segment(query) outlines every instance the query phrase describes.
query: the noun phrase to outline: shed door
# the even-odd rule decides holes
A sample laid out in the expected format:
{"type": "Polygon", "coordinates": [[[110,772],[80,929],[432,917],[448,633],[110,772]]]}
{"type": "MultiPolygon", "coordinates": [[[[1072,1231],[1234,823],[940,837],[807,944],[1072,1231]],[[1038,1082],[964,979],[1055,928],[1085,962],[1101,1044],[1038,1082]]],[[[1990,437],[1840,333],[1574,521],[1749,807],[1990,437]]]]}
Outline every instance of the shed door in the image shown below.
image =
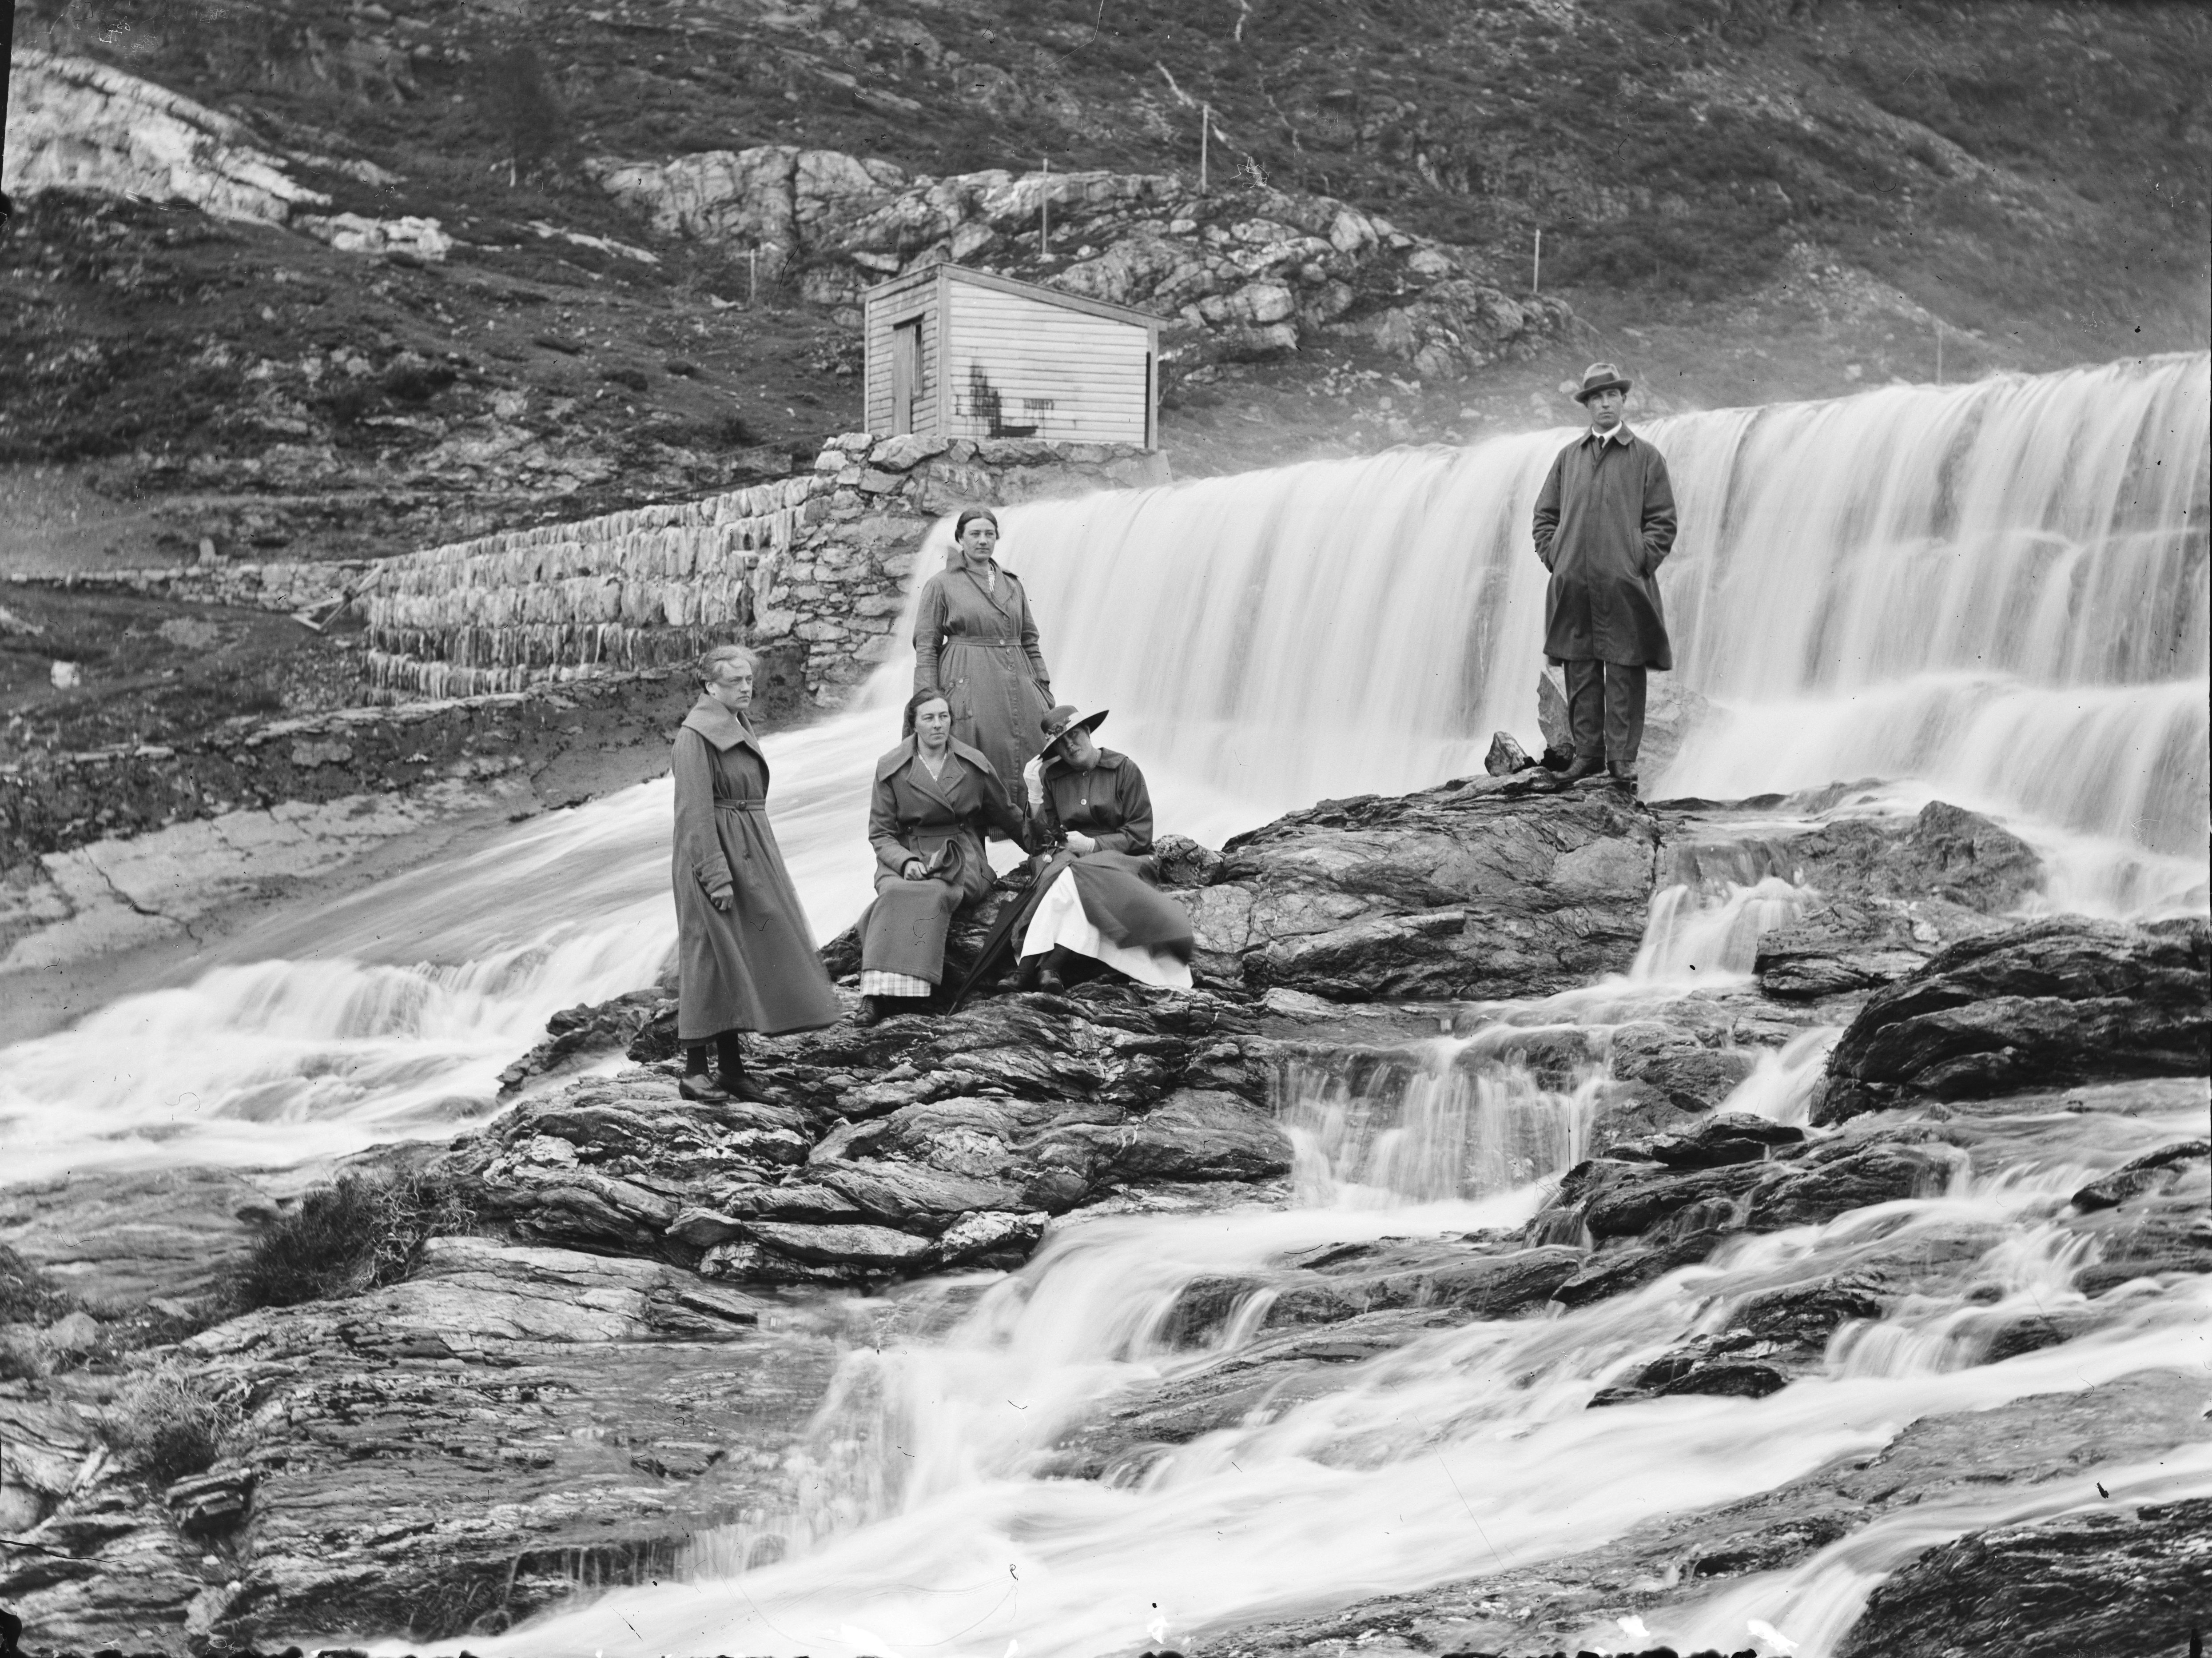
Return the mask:
{"type": "Polygon", "coordinates": [[[894,326],[892,332],[891,377],[891,435],[907,434],[915,431],[915,406],[921,391],[921,322],[919,318],[894,326]]]}

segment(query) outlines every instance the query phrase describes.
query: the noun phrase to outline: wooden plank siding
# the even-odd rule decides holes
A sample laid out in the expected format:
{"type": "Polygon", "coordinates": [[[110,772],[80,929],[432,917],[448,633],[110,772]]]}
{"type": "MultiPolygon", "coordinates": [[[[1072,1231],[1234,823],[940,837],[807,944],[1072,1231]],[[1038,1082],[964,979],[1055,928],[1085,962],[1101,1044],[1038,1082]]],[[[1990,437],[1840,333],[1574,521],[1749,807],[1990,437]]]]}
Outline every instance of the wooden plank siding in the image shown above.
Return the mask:
{"type": "Polygon", "coordinates": [[[914,431],[935,436],[941,400],[939,390],[941,326],[940,285],[933,270],[869,293],[865,307],[865,430],[885,435],[896,430],[892,405],[893,333],[897,325],[919,319],[921,322],[921,375],[915,402],[914,431]]]}
{"type": "Polygon", "coordinates": [[[1156,446],[1157,320],[1146,314],[987,273],[942,265],[883,283],[864,297],[866,430],[886,436],[900,429],[893,397],[896,327],[920,320],[921,376],[911,430],[920,435],[976,438],[1031,436],[1042,439],[1156,446]]]}
{"type": "Polygon", "coordinates": [[[950,404],[943,435],[975,438],[1030,436],[1047,440],[1121,442],[1148,447],[1152,438],[1150,402],[1151,330],[1144,325],[1080,312],[1044,301],[955,279],[945,283],[951,314],[943,387],[950,404]]]}

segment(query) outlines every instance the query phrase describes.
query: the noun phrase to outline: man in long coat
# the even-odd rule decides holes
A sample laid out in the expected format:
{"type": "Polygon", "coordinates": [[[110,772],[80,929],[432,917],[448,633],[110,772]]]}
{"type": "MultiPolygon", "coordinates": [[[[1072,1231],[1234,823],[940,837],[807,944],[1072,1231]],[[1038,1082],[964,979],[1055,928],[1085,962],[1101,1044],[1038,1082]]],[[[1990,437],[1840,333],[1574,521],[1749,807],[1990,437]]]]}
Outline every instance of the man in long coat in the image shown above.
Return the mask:
{"type": "Polygon", "coordinates": [[[1590,429],[1555,458],[1533,514],[1536,553],[1551,573],[1546,605],[1546,656],[1564,667],[1576,759],[1562,777],[1571,783],[1605,769],[1620,785],[1633,789],[1644,720],[1647,669],[1670,670],[1673,659],[1656,574],[1676,539],[1676,512],[1666,463],[1656,448],[1627,430],[1621,411],[1632,382],[1611,363],[1588,367],[1576,397],[1590,412],[1590,429]]]}

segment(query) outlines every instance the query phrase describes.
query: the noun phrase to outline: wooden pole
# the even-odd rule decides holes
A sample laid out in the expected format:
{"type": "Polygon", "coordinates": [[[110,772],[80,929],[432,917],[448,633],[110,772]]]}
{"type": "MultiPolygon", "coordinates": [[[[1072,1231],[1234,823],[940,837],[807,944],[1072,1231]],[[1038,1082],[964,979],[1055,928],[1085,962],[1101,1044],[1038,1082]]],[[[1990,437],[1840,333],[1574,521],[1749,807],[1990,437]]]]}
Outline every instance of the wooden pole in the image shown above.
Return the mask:
{"type": "Polygon", "coordinates": [[[1048,192],[1049,189],[1049,162],[1047,158],[1040,158],[1044,183],[1040,196],[1040,257],[1048,256],[1049,249],[1048,192]]]}
{"type": "Polygon", "coordinates": [[[1532,265],[1532,296],[1540,293],[1541,232],[1540,228],[1534,231],[1534,242],[1532,265]]]}
{"type": "Polygon", "coordinates": [[[1201,105],[1201,143],[1200,192],[1202,197],[1207,192],[1210,144],[1210,102],[1201,105]]]}
{"type": "Polygon", "coordinates": [[[1943,326],[1939,317],[1935,322],[1936,350],[1936,384],[1944,384],[1943,344],[1943,326]]]}
{"type": "Polygon", "coordinates": [[[748,308],[757,308],[757,247],[748,248],[748,308]]]}

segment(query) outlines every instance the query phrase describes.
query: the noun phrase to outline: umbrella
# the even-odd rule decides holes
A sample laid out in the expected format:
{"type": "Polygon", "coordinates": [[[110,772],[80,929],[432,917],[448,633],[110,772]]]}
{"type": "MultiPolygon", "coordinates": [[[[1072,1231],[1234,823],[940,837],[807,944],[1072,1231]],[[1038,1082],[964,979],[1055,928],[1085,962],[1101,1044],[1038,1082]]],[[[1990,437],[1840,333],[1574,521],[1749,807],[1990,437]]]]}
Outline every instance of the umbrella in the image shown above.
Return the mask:
{"type": "MultiPolygon", "coordinates": [[[[946,1012],[957,1012],[969,994],[991,971],[1012,937],[1017,922],[1028,906],[1023,899],[1011,899],[1003,905],[984,940],[975,961],[950,1002],[946,1012]]],[[[1035,893],[1041,871],[1048,863],[1046,854],[1034,854],[1029,861],[1032,879],[1028,892],[1035,893]]]]}

